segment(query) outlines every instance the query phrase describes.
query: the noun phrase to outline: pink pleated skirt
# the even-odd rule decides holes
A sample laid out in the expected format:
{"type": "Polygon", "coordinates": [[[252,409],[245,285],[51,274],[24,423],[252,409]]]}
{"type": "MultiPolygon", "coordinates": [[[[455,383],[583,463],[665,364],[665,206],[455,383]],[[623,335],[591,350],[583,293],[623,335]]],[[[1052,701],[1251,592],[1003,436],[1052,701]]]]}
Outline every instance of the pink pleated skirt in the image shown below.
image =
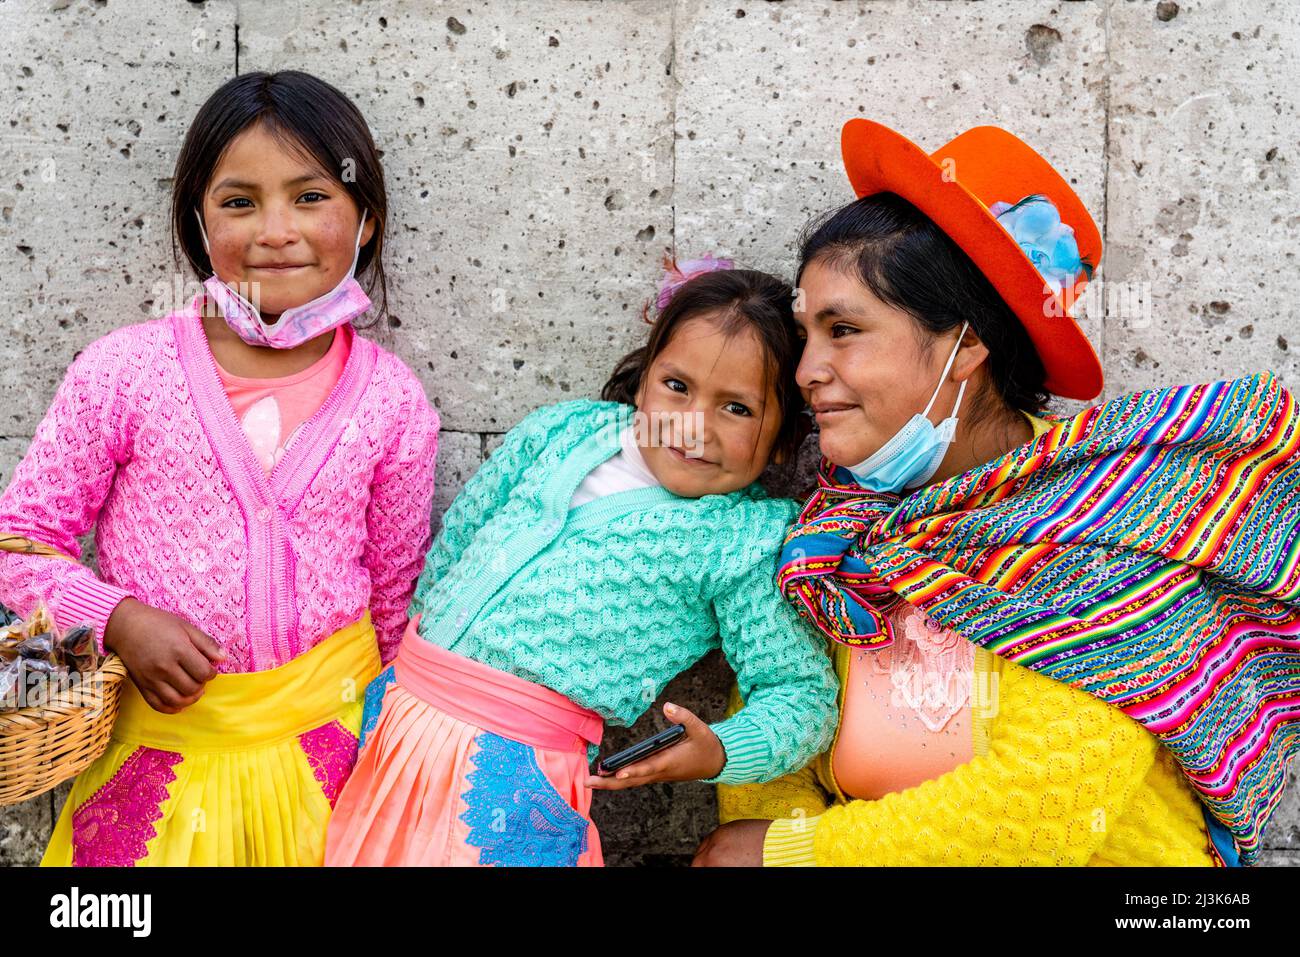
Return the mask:
{"type": "Polygon", "coordinates": [[[361,748],[353,772],[339,794],[328,828],[324,862],[326,866],[603,866],[599,834],[589,815],[592,792],[586,786],[588,744],[598,744],[604,727],[601,717],[557,692],[426,642],[417,633],[418,617],[409,623],[395,661],[367,689],[361,748]]]}

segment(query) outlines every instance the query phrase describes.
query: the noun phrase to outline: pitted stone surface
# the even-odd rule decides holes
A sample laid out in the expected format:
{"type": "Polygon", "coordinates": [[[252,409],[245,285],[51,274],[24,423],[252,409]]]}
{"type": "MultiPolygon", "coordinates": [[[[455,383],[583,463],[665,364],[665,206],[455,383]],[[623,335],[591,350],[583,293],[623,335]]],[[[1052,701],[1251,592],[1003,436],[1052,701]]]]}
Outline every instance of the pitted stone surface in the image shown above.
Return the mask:
{"type": "MultiPolygon", "coordinates": [[[[1295,82],[1300,62],[1300,11],[1286,0],[1068,3],[992,0],[986,4],[520,0],[486,3],[308,0],[148,4],[98,0],[8,0],[0,11],[4,125],[0,125],[0,285],[6,310],[0,320],[0,475],[7,482],[73,356],[108,330],[161,313],[196,282],[171,262],[168,193],[177,151],[192,115],[219,83],[247,70],[306,69],[341,87],[359,105],[383,153],[391,211],[386,233],[393,322],[369,332],[416,369],[443,420],[434,523],[508,428],[538,404],[597,394],[617,359],[643,340],[640,307],[654,291],[662,255],[714,253],[789,276],[800,231],[813,216],[853,198],[839,161],[839,127],[852,115],[881,120],[930,151],[971,125],[998,123],[1033,144],[1064,172],[1103,228],[1106,252],[1084,324],[1107,369],[1107,398],[1128,390],[1275,369],[1292,389],[1300,386],[1296,253],[1300,223],[1291,171],[1300,145],[1295,82]]],[[[610,864],[684,864],[717,818],[711,788],[686,783],[595,795],[594,809],[610,864]]],[[[609,730],[613,749],[661,726],[663,699],[720,718],[730,673],[714,654],[676,681],[634,730],[609,730]]],[[[66,788],[0,812],[0,863],[36,863],[66,788]]],[[[1300,795],[1293,781],[1265,837],[1265,864],[1300,864],[1300,795]]],[[[806,474],[817,462],[813,440],[799,459],[806,474]]]]}

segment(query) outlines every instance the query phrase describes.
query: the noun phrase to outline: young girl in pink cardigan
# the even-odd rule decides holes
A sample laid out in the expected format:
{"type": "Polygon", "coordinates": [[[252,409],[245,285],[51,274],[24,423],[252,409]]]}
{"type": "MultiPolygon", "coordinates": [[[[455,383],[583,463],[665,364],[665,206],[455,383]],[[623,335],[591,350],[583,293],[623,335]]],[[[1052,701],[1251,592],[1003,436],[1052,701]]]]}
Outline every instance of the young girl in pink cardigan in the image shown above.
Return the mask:
{"type": "Polygon", "coordinates": [[[353,332],[349,323],[372,305],[355,272],[383,297],[382,236],[388,213],[382,169],[363,116],[342,93],[311,75],[248,73],[222,86],[200,109],[181,149],[173,185],[172,233],[205,289],[162,319],[120,328],[88,346],[73,363],[0,504],[0,532],[30,539],[40,551],[79,556],[77,538],[94,527],[101,577],[78,563],[43,554],[0,553],[0,601],[25,615],[44,602],[61,629],[88,623],[131,672],[110,745],[74,782],[43,861],[44,865],[319,864],[333,802],[355,761],[363,688],[396,652],[429,534],[438,420],[415,376],[398,358],[353,332]]]}

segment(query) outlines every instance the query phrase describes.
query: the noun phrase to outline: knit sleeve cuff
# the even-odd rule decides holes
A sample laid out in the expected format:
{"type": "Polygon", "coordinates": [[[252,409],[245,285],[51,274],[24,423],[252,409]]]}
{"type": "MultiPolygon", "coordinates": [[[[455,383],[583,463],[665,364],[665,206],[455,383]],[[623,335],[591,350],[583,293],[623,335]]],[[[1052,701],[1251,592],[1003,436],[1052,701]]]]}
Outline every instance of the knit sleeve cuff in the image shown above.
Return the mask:
{"type": "Polygon", "coordinates": [[[821,815],[808,816],[799,815],[774,820],[766,834],[763,847],[763,867],[792,866],[816,866],[814,851],[814,838],[821,815]]]}
{"type": "Polygon", "coordinates": [[[103,642],[107,622],[121,600],[133,596],[125,590],[102,581],[91,574],[87,573],[70,582],[60,595],[58,611],[55,617],[60,629],[65,630],[87,624],[93,629],[97,648],[101,655],[107,654],[103,642]]]}
{"type": "Polygon", "coordinates": [[[743,784],[758,782],[768,770],[771,760],[770,748],[762,734],[753,727],[753,723],[737,716],[710,726],[721,742],[725,753],[724,767],[718,775],[703,782],[709,784],[743,784]]]}

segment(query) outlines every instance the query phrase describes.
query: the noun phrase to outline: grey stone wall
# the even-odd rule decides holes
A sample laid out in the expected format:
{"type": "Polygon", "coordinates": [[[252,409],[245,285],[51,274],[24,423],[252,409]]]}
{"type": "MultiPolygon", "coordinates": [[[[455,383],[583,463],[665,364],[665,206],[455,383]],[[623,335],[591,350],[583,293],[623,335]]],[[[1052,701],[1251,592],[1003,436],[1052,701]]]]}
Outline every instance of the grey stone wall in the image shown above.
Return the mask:
{"type": "MultiPolygon", "coordinates": [[[[727,254],[755,267],[789,273],[795,235],[811,215],[852,198],[837,155],[839,125],[860,114],[899,128],[930,150],[972,125],[998,123],[1036,145],[1066,174],[1104,229],[1106,253],[1086,325],[1109,374],[1106,393],[1275,369],[1290,387],[1300,386],[1296,253],[1300,224],[1292,168],[1300,154],[1295,75],[1300,63],[1300,11],[1286,0],[1143,2],[787,2],[678,0],[449,2],[93,0],[8,0],[0,5],[3,119],[0,142],[0,467],[7,482],[67,365],[83,346],[117,326],[151,317],[178,276],[169,248],[167,198],[175,156],[191,116],[219,82],[251,69],[305,68],[340,86],[360,105],[383,151],[393,213],[388,233],[394,320],[372,334],[417,370],[443,418],[437,515],[513,423],[538,404],[595,393],[615,361],[644,335],[638,308],[654,286],[662,254],[727,254]]],[[[662,785],[596,799],[610,863],[682,863],[715,819],[710,788],[662,785]]],[[[37,860],[64,790],[0,812],[0,863],[37,860]]],[[[729,675],[715,655],[671,685],[670,696],[718,716],[729,675]]],[[[1267,836],[1269,864],[1300,864],[1300,797],[1293,785],[1267,836]]],[[[642,735],[653,719],[611,739],[611,745],[642,735]]]]}

